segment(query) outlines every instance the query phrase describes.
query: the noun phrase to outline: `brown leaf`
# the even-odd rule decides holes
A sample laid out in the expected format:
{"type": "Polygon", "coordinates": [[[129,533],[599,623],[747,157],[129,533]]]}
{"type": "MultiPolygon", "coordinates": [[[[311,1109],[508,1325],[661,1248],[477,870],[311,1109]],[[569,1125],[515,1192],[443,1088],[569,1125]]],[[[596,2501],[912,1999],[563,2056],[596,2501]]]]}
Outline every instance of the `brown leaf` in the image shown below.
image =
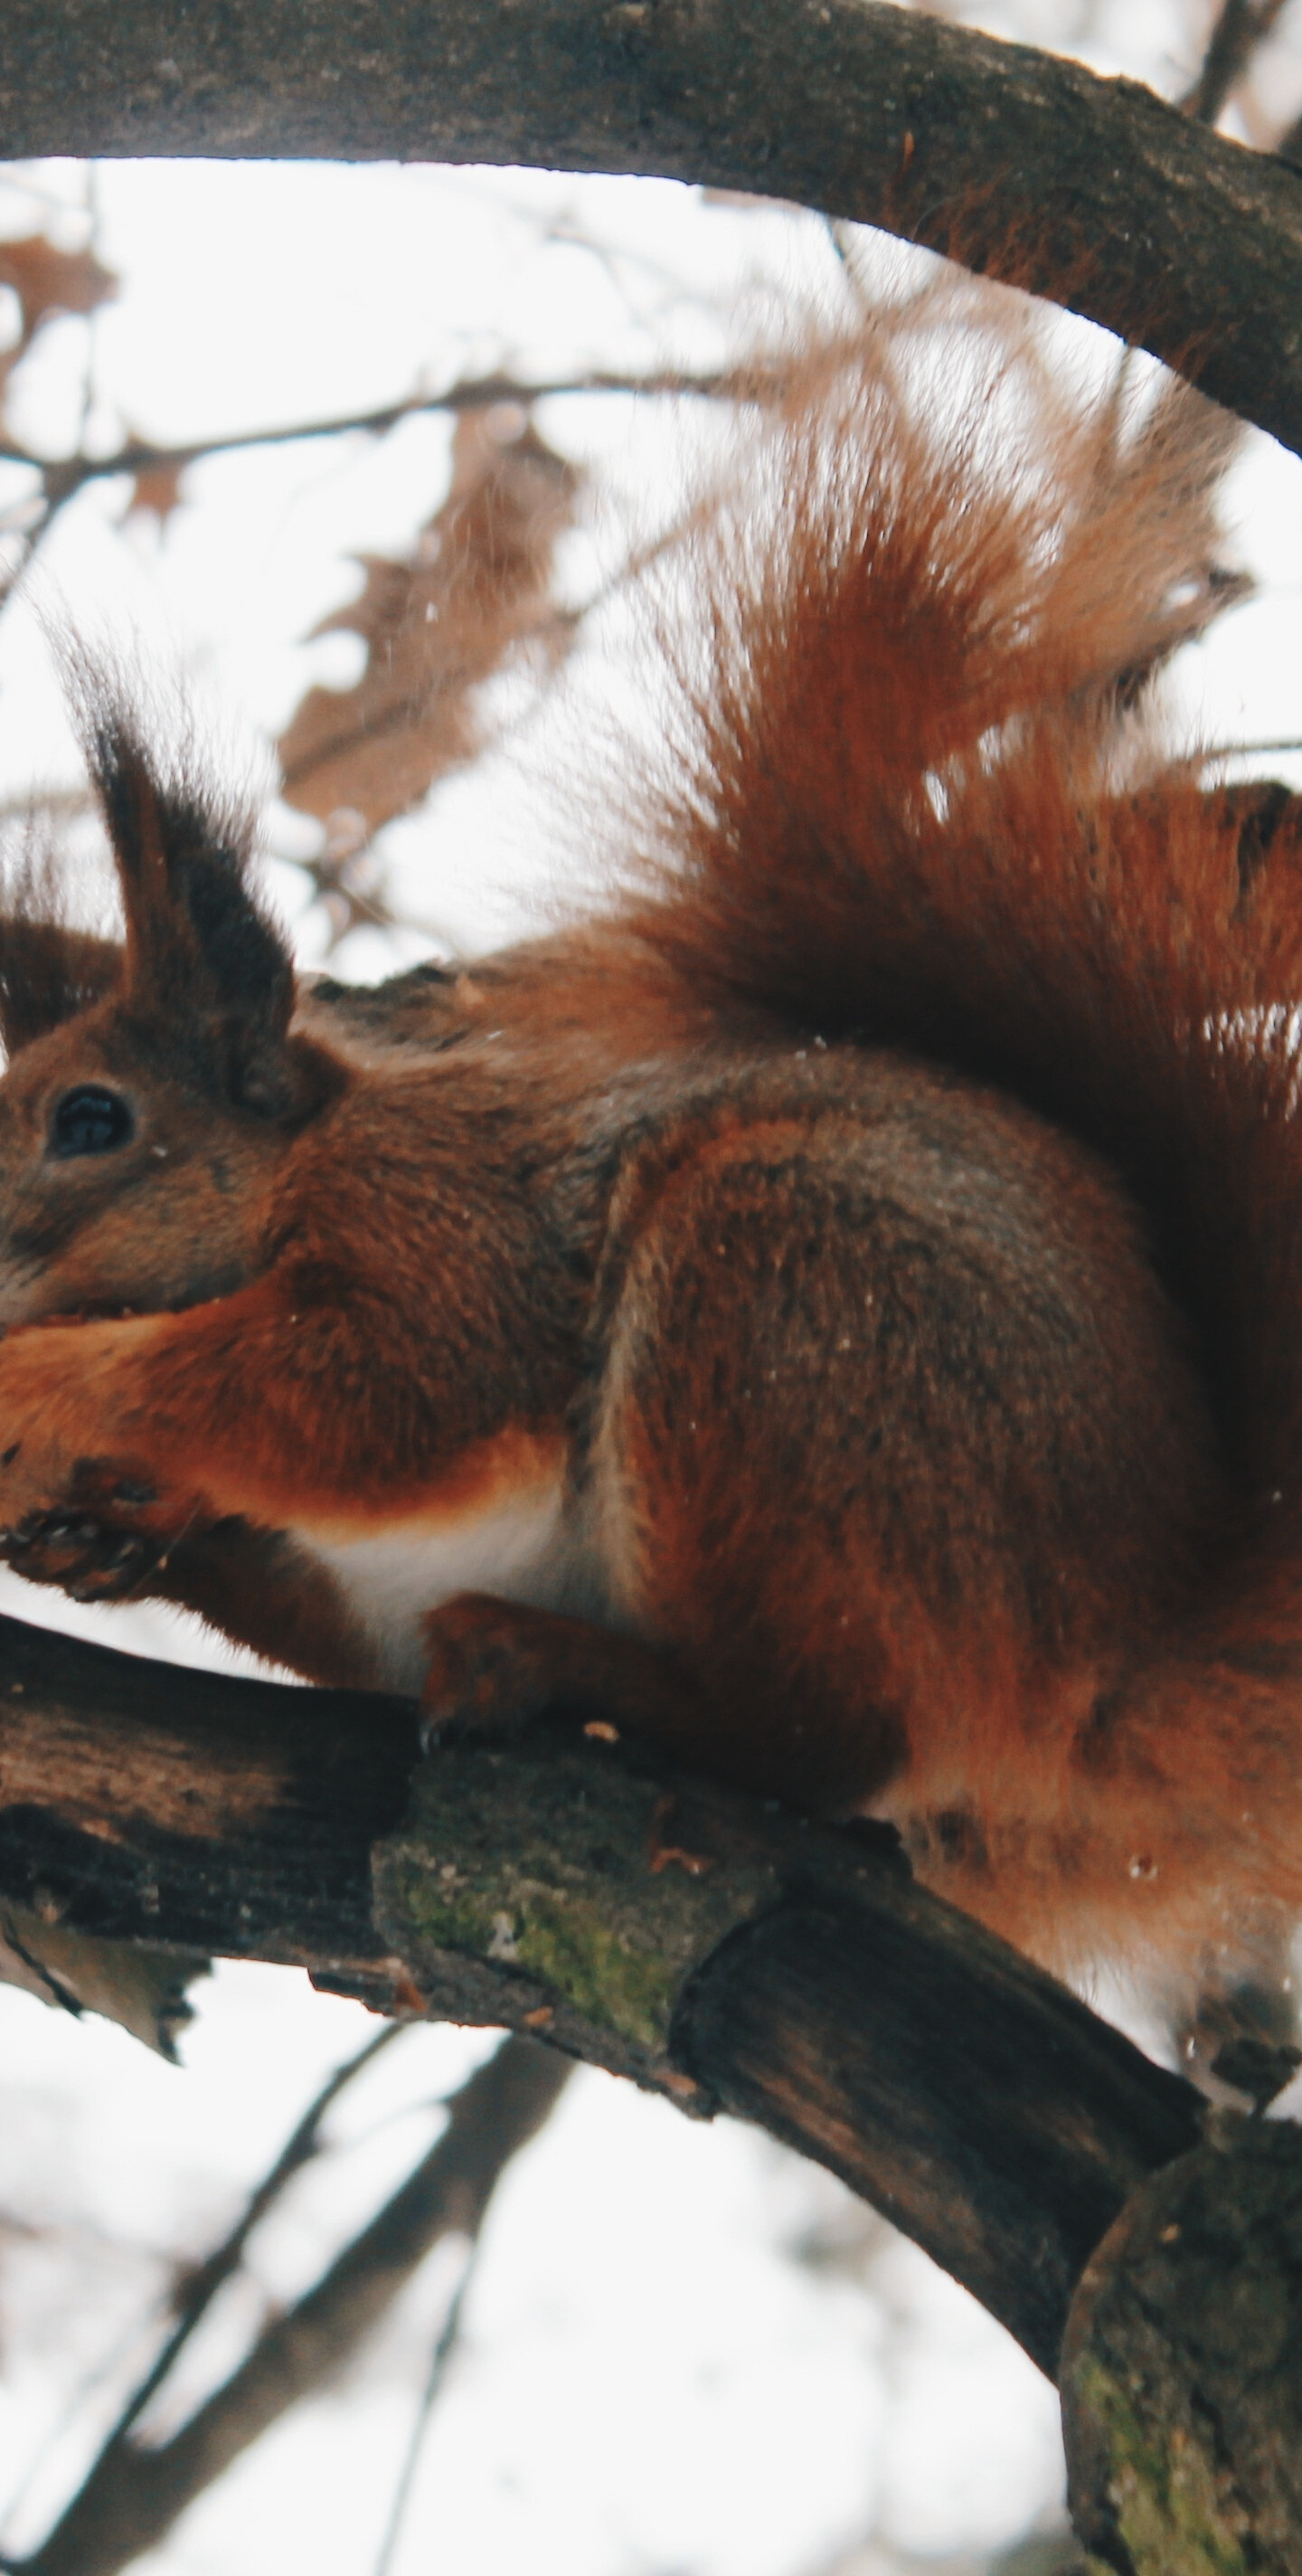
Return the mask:
{"type": "Polygon", "coordinates": [[[118,294],[118,279],[101,265],[89,250],[70,252],[61,250],[40,233],[14,240],[0,240],[0,283],[9,285],[18,295],[23,317],[23,341],[26,346],[43,321],[57,313],[88,314],[118,294]]]}
{"type": "Polygon", "coordinates": [[[567,649],[570,628],[549,599],[555,543],[571,521],[580,479],[576,469],[550,449],[514,406],[501,404],[463,414],[453,438],[453,481],[447,498],[405,559],[362,558],[366,579],[360,598],[323,621],[318,633],[342,628],[361,634],[368,648],[366,669],[355,687],[342,691],[314,688],[306,694],[279,743],[288,802],[323,820],[343,807],[364,818],[369,832],[415,805],[437,778],[471,759],[483,746],[483,729],[473,695],[505,662],[530,649],[553,662],[567,649]]]}
{"type": "Polygon", "coordinates": [[[117,294],[117,277],[100,265],[89,251],[71,253],[60,250],[41,233],[13,240],[0,240],[0,285],[8,285],[19,299],[20,331],[17,343],[0,354],[0,405],[4,400],[10,376],[27,352],[42,323],[59,313],[88,313],[117,294]]]}
{"type": "Polygon", "coordinates": [[[153,513],[161,527],[180,504],[182,480],[184,469],[181,465],[160,463],[140,471],[134,478],[125,516],[141,511],[153,513]]]}

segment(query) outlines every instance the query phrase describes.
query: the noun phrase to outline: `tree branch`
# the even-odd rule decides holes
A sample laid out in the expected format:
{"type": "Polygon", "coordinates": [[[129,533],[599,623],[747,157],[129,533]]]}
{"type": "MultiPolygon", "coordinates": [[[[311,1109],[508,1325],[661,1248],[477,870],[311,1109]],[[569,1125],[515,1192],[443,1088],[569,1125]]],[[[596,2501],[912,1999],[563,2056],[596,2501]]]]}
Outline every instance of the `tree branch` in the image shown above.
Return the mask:
{"type": "Polygon", "coordinates": [[[790,370],[749,368],[743,371],[658,370],[642,372],[595,370],[529,382],[501,372],[460,380],[436,393],[413,394],[369,411],[238,431],[169,447],[134,438],[101,455],[44,459],[27,448],[0,440],[0,462],[25,467],[37,473],[51,507],[61,507],[88,483],[118,477],[177,472],[221,454],[356,434],[385,435],[409,418],[437,414],[457,415],[502,404],[528,406],[551,397],[586,394],[763,399],[766,392],[778,399],[790,370]]]}
{"type": "Polygon", "coordinates": [[[437,2242],[451,2233],[475,2239],[504,2167],[544,2122],[569,2074],[565,2062],[526,2041],[512,2040],[471,2077],[452,2100],[446,2129],[402,2185],[306,2295],[266,2327],[243,2362],[170,2440],[146,2448],[130,2441],[126,2422],[115,2431],[71,2504],[37,2552],[10,2565],[21,2576],[111,2576],[160,2542],[187,2506],[294,2403],[335,2376],[437,2242]]]}
{"type": "Polygon", "coordinates": [[[825,1830],[662,1768],[637,1752],[546,1724],[509,1752],[464,1745],[418,1760],[415,1709],[395,1700],[238,1680],[145,1662],[0,1620],[0,1891],[66,1932],[299,1962],[324,1985],[399,2010],[533,2031],[707,2115],[722,2108],[754,2121],[833,2170],[935,2255],[1053,2372],[1076,2278],[1136,2185],[1200,2136],[1200,2100],[1008,1947],[913,1883],[886,1829],[825,1830]]]}
{"type": "Polygon", "coordinates": [[[1206,2144],[1145,2184],[1092,2258],[1077,2294],[1062,2358],[1063,2420],[1071,2512],[1091,2569],[1127,2576],[1293,2576],[1302,2571],[1302,2140],[1295,2125],[1219,2116],[1206,2144]]]}
{"type": "Polygon", "coordinates": [[[350,2060],[335,2068],[305,2110],[275,2161],[254,2187],[233,2226],[211,2254],[184,2275],[173,2303],[173,2321],[155,2358],[130,2395],[99,2454],[97,2467],[110,2452],[122,2447],[194,2335],[220,2290],[239,2271],[252,2233],[268,2217],[298,2174],[322,2152],[322,2124],[344,2091],[403,2032],[404,2024],[394,2021],[381,2027],[350,2060]]]}
{"type": "Polygon", "coordinates": [[[883,228],[1071,306],[1198,378],[1211,396],[1302,447],[1302,182],[1289,166],[1226,141],[1133,82],[1102,80],[1073,62],[987,38],[877,0],[545,0],[441,0],[341,0],[306,11],[293,0],[179,13],[169,0],[125,0],[111,12],[10,0],[0,20],[0,105],[8,154],[204,154],[495,161],[651,173],[784,197],[883,228]]]}
{"type": "Polygon", "coordinates": [[[1213,125],[1248,68],[1255,49],[1268,37],[1281,13],[1285,0],[1224,0],[1211,34],[1197,81],[1180,103],[1189,115],[1213,125]]]}

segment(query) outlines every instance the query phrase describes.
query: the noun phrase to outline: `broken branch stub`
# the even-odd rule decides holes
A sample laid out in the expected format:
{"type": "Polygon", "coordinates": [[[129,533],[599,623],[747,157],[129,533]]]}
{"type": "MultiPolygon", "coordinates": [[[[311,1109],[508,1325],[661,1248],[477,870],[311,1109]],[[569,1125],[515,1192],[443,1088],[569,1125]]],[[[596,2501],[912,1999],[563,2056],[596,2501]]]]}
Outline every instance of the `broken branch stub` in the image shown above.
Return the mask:
{"type": "Polygon", "coordinates": [[[1101,2576],[1302,2576],[1302,2135],[1292,2123],[1251,2120],[1224,2111],[1213,2116],[1207,2141],[1138,2188],[1089,2261],[1071,2307],[1060,2372],[1072,2518],[1101,2576]]]}

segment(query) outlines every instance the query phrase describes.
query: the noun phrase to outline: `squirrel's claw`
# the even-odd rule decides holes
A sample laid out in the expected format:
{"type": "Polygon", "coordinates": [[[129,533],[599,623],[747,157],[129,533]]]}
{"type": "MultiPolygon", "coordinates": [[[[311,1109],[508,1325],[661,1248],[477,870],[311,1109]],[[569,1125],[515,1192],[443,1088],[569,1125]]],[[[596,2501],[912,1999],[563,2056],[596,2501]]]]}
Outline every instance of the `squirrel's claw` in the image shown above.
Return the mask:
{"type": "Polygon", "coordinates": [[[84,1601],[123,1599],[139,1588],[156,1566],[163,1552],[162,1543],[148,1532],[118,1528],[65,1506],[45,1512],[29,1512],[12,1528],[0,1529],[0,1560],[7,1561],[28,1580],[57,1587],[73,1598],[84,1601]]]}

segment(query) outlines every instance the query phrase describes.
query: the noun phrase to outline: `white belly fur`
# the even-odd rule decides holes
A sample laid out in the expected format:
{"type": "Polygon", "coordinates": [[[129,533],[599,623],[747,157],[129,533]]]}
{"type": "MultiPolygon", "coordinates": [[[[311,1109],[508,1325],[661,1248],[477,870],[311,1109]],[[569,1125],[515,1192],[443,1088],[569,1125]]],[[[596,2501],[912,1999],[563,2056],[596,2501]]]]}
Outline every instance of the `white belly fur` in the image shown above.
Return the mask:
{"type": "Polygon", "coordinates": [[[355,1619],[373,1641],[387,1686],[405,1692],[419,1692],[426,1667],[423,1618],[460,1592],[479,1591],[542,1608],[591,1611],[596,1589],[586,1547],[568,1522],[560,1481],[463,1518],[430,1517],[395,1521],[356,1537],[329,1536],[305,1527],[292,1532],[297,1544],[328,1571],[355,1619]]]}

